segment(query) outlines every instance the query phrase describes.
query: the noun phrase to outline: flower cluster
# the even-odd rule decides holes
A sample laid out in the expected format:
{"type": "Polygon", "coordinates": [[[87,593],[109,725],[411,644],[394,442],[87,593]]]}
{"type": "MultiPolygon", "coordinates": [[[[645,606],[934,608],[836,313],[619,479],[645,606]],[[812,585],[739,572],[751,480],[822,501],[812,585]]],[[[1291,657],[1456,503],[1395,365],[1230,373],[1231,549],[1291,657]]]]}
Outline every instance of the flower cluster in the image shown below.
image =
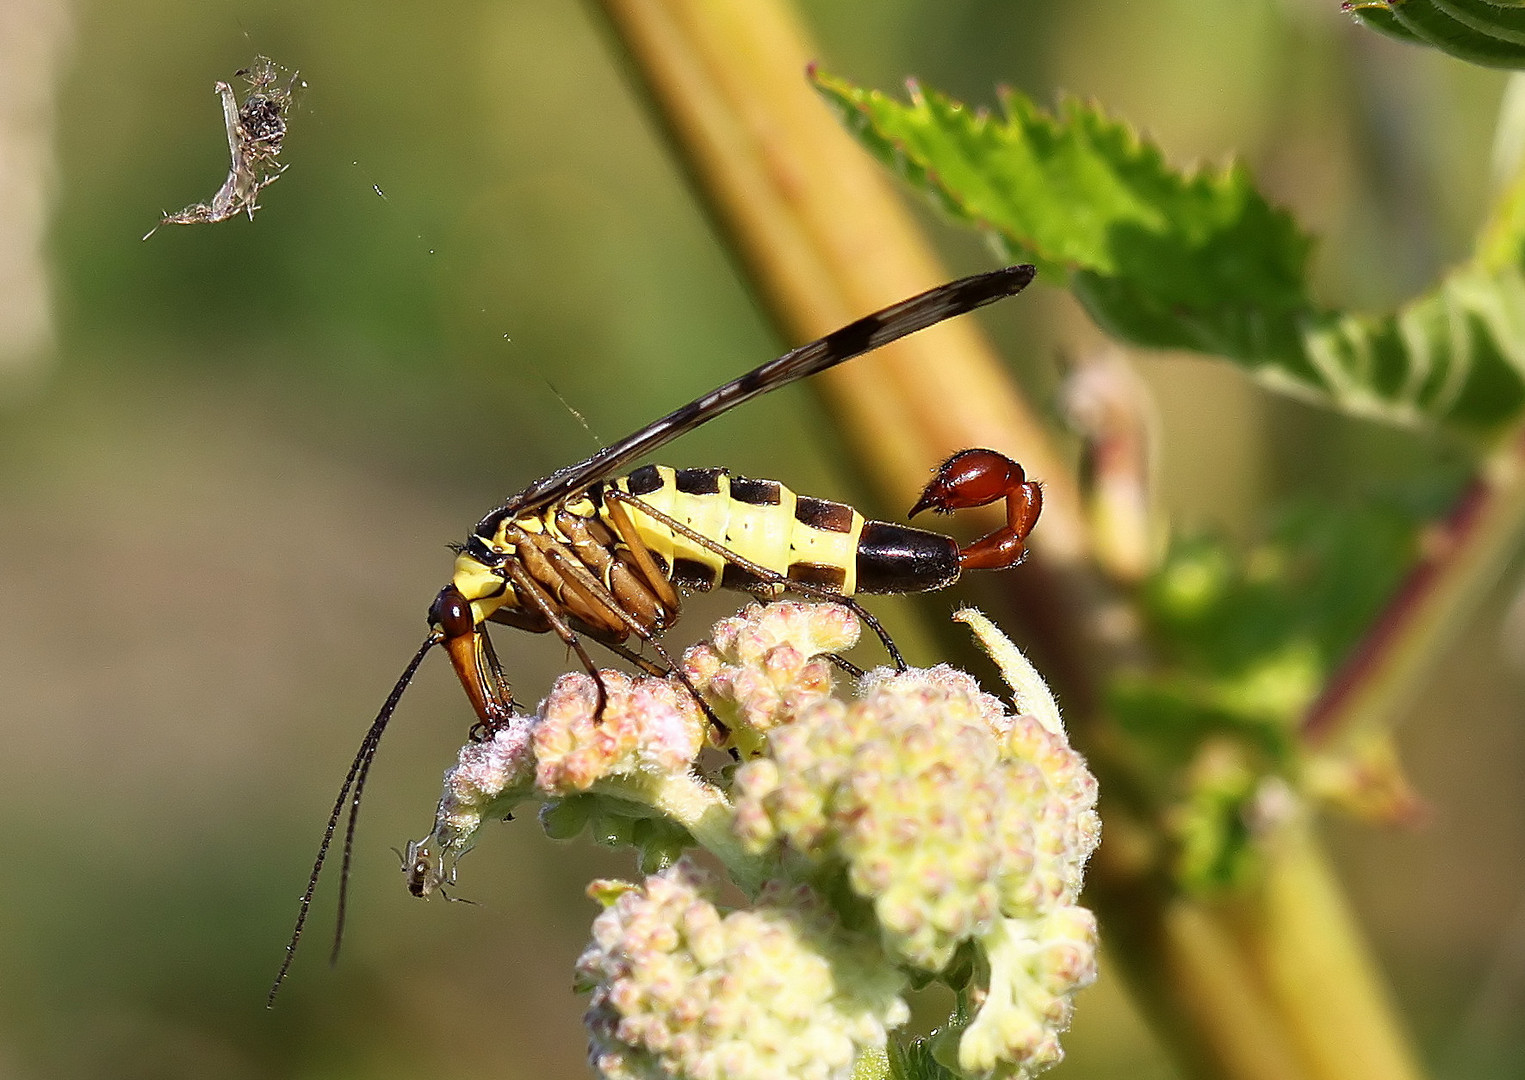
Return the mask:
{"type": "Polygon", "coordinates": [[[1039,833],[1047,792],[1034,764],[1008,761],[987,710],[992,703],[966,676],[941,667],[919,677],[877,679],[858,702],[820,702],[773,736],[770,757],[748,763],[738,771],[734,791],[738,832],[749,851],[760,853],[780,846],[828,871],[839,863],[854,894],[871,901],[886,948],[916,969],[935,973],[947,966],[959,945],[987,929],[1004,911],[1026,915],[1033,910],[1034,877],[1044,861],[1039,833]]]}
{"type": "Polygon", "coordinates": [[[1073,995],[1095,978],[1096,930],[1092,913],[1077,905],[1082,869],[1098,838],[1094,780],[1068,743],[1051,695],[1028,663],[981,615],[961,613],[1012,685],[1015,713],[953,668],[869,673],[849,699],[834,691],[829,654],[852,645],[859,629],[848,608],[788,602],[748,607],[684,657],[685,675],[729,732],[723,741],[682,681],[603,673],[604,705],[591,677],[565,676],[534,717],[521,717],[465,751],[448,776],[433,835],[410,848],[410,887],[445,883],[482,820],[528,800],[540,802],[547,831],[565,837],[583,829],[639,847],[648,876],[642,884],[598,883],[593,892],[607,903],[578,971],[589,993],[593,1064],[606,1078],[845,1077],[907,1017],[906,987],[941,979],[959,994],[960,1014],[932,1044],[939,1059],[965,1077],[1026,1077],[1058,1060],[1073,995]],[[750,901],[738,911],[717,906],[712,883],[681,853],[706,848],[750,901]],[[740,762],[705,776],[698,767],[707,735],[740,762]]]}
{"type": "Polygon", "coordinates": [[[843,606],[783,603],[767,606],[752,605],[740,615],[723,619],[713,628],[711,639],[689,650],[684,659],[685,671],[732,728],[735,744],[743,751],[759,749],[774,728],[788,723],[809,704],[829,698],[833,691],[832,665],[827,656],[852,647],[858,640],[859,626],[851,611],[843,606]]]}
{"type": "Polygon", "coordinates": [[[673,1076],[725,1078],[729,1080],[823,1080],[847,1074],[861,1050],[884,1045],[888,1029],[905,1022],[908,1010],[900,996],[906,979],[871,949],[842,942],[834,920],[819,898],[803,887],[782,895],[777,887],[765,890],[750,909],[722,913],[714,904],[712,882],[687,859],[633,887],[596,882],[591,892],[611,894],[607,908],[595,921],[592,941],[578,962],[579,984],[592,991],[587,1023],[592,1037],[590,1056],[600,1075],[616,1080],[673,1076]]]}

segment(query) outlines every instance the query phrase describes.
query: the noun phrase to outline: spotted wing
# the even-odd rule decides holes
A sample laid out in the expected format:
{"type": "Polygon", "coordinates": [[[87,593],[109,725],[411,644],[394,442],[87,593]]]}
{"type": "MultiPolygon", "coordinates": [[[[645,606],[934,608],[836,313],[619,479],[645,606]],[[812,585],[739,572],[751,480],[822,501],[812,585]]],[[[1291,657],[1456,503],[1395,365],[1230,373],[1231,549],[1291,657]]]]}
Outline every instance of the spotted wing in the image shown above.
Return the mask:
{"type": "Polygon", "coordinates": [[[489,513],[477,526],[477,535],[491,535],[503,521],[533,513],[580,492],[600,480],[624,472],[629,465],[682,434],[751,399],[875,349],[910,334],[1021,291],[1036,273],[1032,265],[1017,265],[952,281],[859,319],[818,340],[799,347],[715,389],[577,463],[537,481],[489,513]]]}

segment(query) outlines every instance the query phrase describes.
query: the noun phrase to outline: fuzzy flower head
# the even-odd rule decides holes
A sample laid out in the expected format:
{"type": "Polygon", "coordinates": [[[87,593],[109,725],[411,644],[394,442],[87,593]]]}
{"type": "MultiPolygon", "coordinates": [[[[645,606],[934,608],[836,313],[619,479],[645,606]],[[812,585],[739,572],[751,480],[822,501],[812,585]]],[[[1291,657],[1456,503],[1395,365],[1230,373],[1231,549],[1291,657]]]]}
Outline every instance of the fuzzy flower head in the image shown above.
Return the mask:
{"type": "Polygon", "coordinates": [[[743,765],[733,778],[734,832],[747,851],[803,872],[826,896],[850,892],[873,912],[868,924],[895,963],[922,974],[944,974],[956,958],[973,958],[976,975],[968,991],[973,1019],[945,1039],[947,1054],[967,1076],[1028,1076],[1058,1061],[1074,994],[1095,980],[1097,944],[1094,916],[1077,904],[1084,865],[1099,839],[1095,781],[1069,743],[1050,694],[1026,660],[978,613],[962,613],[1009,680],[1021,712],[1012,713],[965,674],[946,667],[900,673],[881,669],[864,680],[857,699],[811,698],[770,734],[764,755],[743,765]]]}
{"type": "Polygon", "coordinates": [[[576,965],[580,982],[592,992],[586,1020],[591,1034],[590,1062],[608,1080],[774,1080],[781,1077],[817,1080],[847,1077],[860,1050],[883,1045],[888,1030],[904,1022],[908,1010],[899,996],[905,978],[875,950],[843,946],[826,908],[806,890],[766,889],[753,908],[723,914],[714,904],[709,880],[686,859],[638,886],[620,889],[596,882],[594,890],[615,896],[594,924],[593,939],[576,965]]]}
{"type": "Polygon", "coordinates": [[[733,730],[736,746],[745,753],[757,750],[772,729],[791,720],[806,704],[828,698],[833,690],[833,666],[827,656],[852,647],[859,638],[858,622],[850,610],[839,605],[785,601],[765,605],[753,602],[739,614],[716,623],[710,640],[689,650],[684,657],[685,671],[733,730]]]}
{"type": "Polygon", "coordinates": [[[830,873],[840,866],[853,893],[871,903],[887,949],[912,968],[936,974],[949,964],[959,946],[989,932],[1002,918],[1032,918],[1055,904],[1073,902],[1079,890],[1081,866],[1096,841],[1094,788],[1080,758],[1031,716],[1009,716],[965,674],[943,667],[898,675],[882,672],[868,680],[862,697],[851,703],[827,701],[814,704],[771,738],[768,757],[747,763],[737,773],[734,792],[738,835],[757,854],[779,846],[830,873]]]}
{"type": "Polygon", "coordinates": [[[691,812],[722,797],[693,777],[690,767],[704,745],[707,722],[691,694],[678,682],[603,671],[604,707],[599,711],[597,686],[588,675],[567,675],[559,679],[534,716],[517,715],[482,741],[467,743],[447,773],[433,833],[422,840],[410,841],[404,863],[411,893],[425,897],[454,880],[455,861],[470,848],[482,821],[504,816],[526,801],[542,803],[542,821],[552,837],[567,838],[585,830],[607,842],[631,844],[643,849],[643,865],[665,865],[691,838],[669,811],[679,803],[691,812]]]}
{"type": "Polygon", "coordinates": [[[964,1074],[977,1077],[1026,1078],[1059,1062],[1064,1055],[1058,1037],[1070,1026],[1074,993],[1095,981],[1098,946],[1096,919],[1088,909],[1075,905],[1059,905],[1033,920],[1003,919],[980,938],[981,963],[989,972],[971,999],[977,1011],[965,1029],[950,1033],[950,1055],[964,1074]]]}
{"type": "Polygon", "coordinates": [[[583,833],[640,849],[644,882],[595,886],[607,904],[579,966],[580,983],[593,994],[588,1017],[596,1070],[611,1078],[848,1077],[906,1016],[905,988],[939,978],[958,992],[960,1016],[932,1041],[938,1058],[968,1078],[1025,1078],[1058,1060],[1073,996],[1095,978],[1095,918],[1077,903],[1084,864],[1098,840],[1095,782],[1068,740],[1052,695],[1021,654],[978,613],[961,612],[1013,690],[1011,709],[953,668],[871,672],[850,697],[833,685],[834,665],[822,654],[848,648],[858,631],[850,609],[834,604],[752,604],[684,657],[685,674],[730,731],[733,758],[705,773],[699,753],[715,731],[682,681],[601,673],[607,696],[602,710],[591,678],[565,676],[533,717],[518,718],[464,751],[448,778],[433,834],[408,849],[409,886],[418,896],[450,881],[480,822],[533,799],[551,836],[583,833]],[[679,855],[698,846],[709,852],[744,902],[736,911],[718,908],[707,879],[679,855]]]}
{"type": "Polygon", "coordinates": [[[687,771],[704,745],[706,720],[691,694],[675,681],[630,676],[608,671],[601,673],[606,697],[602,713],[598,711],[598,688],[588,675],[563,675],[541,707],[533,735],[533,751],[536,764],[535,788],[543,795],[555,796],[587,791],[600,781],[623,782],[687,771]]]}

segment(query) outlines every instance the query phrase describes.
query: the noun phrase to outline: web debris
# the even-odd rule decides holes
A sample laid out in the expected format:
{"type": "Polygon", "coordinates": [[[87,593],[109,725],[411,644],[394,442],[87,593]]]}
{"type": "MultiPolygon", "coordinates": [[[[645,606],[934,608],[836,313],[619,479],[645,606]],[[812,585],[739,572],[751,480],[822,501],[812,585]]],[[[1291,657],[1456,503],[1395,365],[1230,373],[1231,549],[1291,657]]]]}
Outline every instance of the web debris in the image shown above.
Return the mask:
{"type": "MultiPolygon", "coordinates": [[[[240,106],[230,84],[216,81],[214,91],[221,97],[231,160],[228,177],[209,203],[195,203],[178,212],[165,214],[160,223],[181,225],[221,222],[246,212],[252,221],[260,191],[279,178],[288,166],[276,164],[287,128],[287,117],[298,76],[294,72],[284,86],[276,84],[282,70],[269,57],[257,56],[250,67],[234,73],[249,83],[249,91],[240,106]]],[[[160,227],[155,225],[142,239],[146,240],[160,227]]]]}

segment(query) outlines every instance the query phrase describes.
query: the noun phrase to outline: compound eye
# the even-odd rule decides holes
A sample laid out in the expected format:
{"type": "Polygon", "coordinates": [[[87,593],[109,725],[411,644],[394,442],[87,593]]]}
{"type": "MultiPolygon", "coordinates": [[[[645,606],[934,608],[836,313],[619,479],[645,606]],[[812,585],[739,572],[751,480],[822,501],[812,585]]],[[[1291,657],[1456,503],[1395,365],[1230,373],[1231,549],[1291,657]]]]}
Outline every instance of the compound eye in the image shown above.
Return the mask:
{"type": "Polygon", "coordinates": [[[472,633],[474,628],[474,620],[471,607],[462,594],[452,585],[447,585],[441,590],[430,607],[428,617],[429,623],[440,627],[449,639],[458,638],[472,633]]]}

